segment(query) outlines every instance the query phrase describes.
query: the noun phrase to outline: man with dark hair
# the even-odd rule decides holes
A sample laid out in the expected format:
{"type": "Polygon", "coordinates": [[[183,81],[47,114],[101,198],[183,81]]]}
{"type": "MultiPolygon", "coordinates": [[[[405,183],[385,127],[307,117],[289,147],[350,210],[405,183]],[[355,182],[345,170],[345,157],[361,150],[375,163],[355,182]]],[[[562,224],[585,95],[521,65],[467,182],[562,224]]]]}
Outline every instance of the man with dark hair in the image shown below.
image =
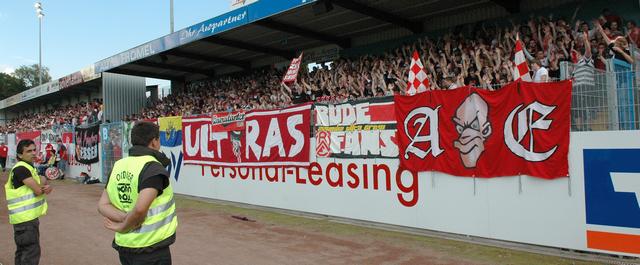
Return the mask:
{"type": "Polygon", "coordinates": [[[443,81],[443,85],[445,89],[449,90],[453,90],[459,87],[457,83],[456,83],[454,78],[450,76],[447,76],[443,81]]]}
{"type": "Polygon", "coordinates": [[[40,259],[39,228],[39,217],[47,213],[48,206],[44,195],[49,193],[53,190],[47,183],[45,178],[41,178],[33,166],[33,162],[36,156],[36,147],[34,141],[25,138],[18,143],[16,152],[18,161],[14,167],[10,171],[5,188],[9,218],[9,222],[13,225],[14,231],[14,238],[16,245],[15,260],[15,264],[38,264],[40,259]]]}
{"type": "Polygon", "coordinates": [[[137,122],[131,130],[131,141],[133,146],[129,150],[129,157],[118,160],[114,165],[107,183],[98,204],[98,211],[105,217],[104,222],[105,227],[115,232],[115,238],[112,245],[118,252],[121,264],[171,264],[171,255],[169,246],[175,242],[175,234],[178,223],[176,214],[172,187],[169,180],[169,174],[164,167],[171,162],[164,154],[160,152],[159,127],[151,122],[137,122]]]}
{"type": "Polygon", "coordinates": [[[637,26],[635,21],[631,20],[627,20],[626,30],[626,34],[630,42],[636,45],[636,46],[640,46],[640,27],[637,26]]]}
{"type": "Polygon", "coordinates": [[[301,104],[310,101],[311,99],[305,90],[304,87],[297,84],[293,84],[295,91],[291,89],[291,87],[286,84],[282,83],[282,89],[287,92],[291,99],[293,104],[301,104]]]}

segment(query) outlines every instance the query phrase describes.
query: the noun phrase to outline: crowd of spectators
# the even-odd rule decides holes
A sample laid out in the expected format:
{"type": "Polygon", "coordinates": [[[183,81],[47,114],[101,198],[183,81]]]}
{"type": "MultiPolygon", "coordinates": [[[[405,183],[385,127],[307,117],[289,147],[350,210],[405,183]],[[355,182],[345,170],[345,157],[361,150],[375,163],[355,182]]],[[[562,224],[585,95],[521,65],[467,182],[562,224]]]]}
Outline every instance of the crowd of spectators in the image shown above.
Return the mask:
{"type": "Polygon", "coordinates": [[[165,116],[198,114],[247,109],[268,109],[287,106],[291,101],[290,95],[279,85],[282,72],[275,69],[261,69],[248,75],[233,77],[229,76],[224,78],[191,83],[183,93],[172,93],[166,97],[156,102],[151,102],[151,106],[143,110],[141,117],[134,115],[125,119],[143,118],[147,119],[165,116]]]}
{"type": "MultiPolygon", "coordinates": [[[[640,43],[640,29],[633,20],[626,20],[606,9],[596,19],[585,21],[576,19],[581,10],[579,6],[570,18],[553,16],[531,16],[521,21],[505,20],[500,23],[481,23],[459,26],[439,37],[422,37],[411,43],[407,43],[386,52],[353,58],[343,58],[309,69],[302,68],[296,83],[287,86],[280,83],[285,69],[263,68],[249,74],[233,75],[208,80],[192,82],[181,92],[175,92],[164,98],[149,103],[140,113],[126,116],[124,120],[152,119],[163,116],[188,115],[256,109],[272,109],[310,101],[337,101],[403,94],[407,86],[412,53],[418,51],[429,80],[431,90],[447,90],[467,85],[494,90],[512,81],[514,66],[513,61],[516,39],[522,40],[525,55],[534,81],[543,82],[561,79],[560,66],[563,61],[575,65],[578,72],[588,80],[598,69],[605,70],[607,59],[613,58],[632,63],[636,54],[632,54],[631,45],[640,43]]],[[[11,121],[5,126],[0,131],[38,130],[57,124],[67,124],[76,125],[101,120],[101,103],[95,102],[58,107],[51,113],[30,114],[11,121]]]]}
{"type": "Polygon", "coordinates": [[[249,75],[194,82],[182,93],[175,93],[146,107],[138,118],[152,118],[175,115],[186,115],[239,110],[277,108],[308,101],[338,101],[398,94],[403,94],[406,87],[412,52],[417,50],[425,67],[431,90],[446,90],[468,85],[494,90],[513,80],[514,65],[513,60],[516,38],[522,41],[525,55],[530,66],[532,79],[540,83],[559,79],[561,62],[577,64],[595,69],[605,70],[606,59],[613,58],[632,63],[634,59],[629,44],[638,44],[640,40],[640,29],[633,20],[624,20],[605,8],[599,17],[591,21],[576,20],[581,7],[577,7],[571,18],[548,16],[531,16],[525,20],[517,22],[508,19],[502,26],[496,23],[490,25],[482,23],[458,27],[438,38],[425,37],[382,54],[342,59],[310,69],[301,70],[297,83],[287,87],[280,83],[283,74],[282,70],[262,69],[249,75]]]}
{"type": "Polygon", "coordinates": [[[2,126],[0,126],[0,133],[8,133],[50,129],[56,126],[73,126],[94,123],[102,120],[103,108],[102,99],[95,99],[90,102],[84,102],[75,104],[60,106],[55,106],[47,111],[36,113],[31,113],[23,115],[8,121],[2,126]]]}

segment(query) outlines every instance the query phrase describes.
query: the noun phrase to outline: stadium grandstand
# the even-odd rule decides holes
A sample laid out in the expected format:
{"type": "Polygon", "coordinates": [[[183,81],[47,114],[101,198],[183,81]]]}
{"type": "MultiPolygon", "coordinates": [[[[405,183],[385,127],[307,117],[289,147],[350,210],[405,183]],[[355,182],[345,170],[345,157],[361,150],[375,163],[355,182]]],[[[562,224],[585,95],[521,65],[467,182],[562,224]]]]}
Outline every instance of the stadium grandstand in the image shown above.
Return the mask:
{"type": "MultiPolygon", "coordinates": [[[[89,78],[76,73],[53,81],[66,84],[56,92],[37,98],[23,94],[21,99],[4,100],[5,122],[2,132],[27,131],[57,124],[75,125],[96,121],[130,120],[171,115],[188,115],[237,110],[278,108],[306,101],[335,101],[391,95],[405,92],[412,51],[418,51],[427,71],[431,90],[450,89],[467,85],[495,89],[513,80],[513,58],[516,36],[522,40],[528,61],[539,60],[548,73],[549,80],[571,79],[573,66],[583,61],[586,46],[590,47],[594,73],[587,76],[590,80],[605,75],[611,57],[632,64],[638,55],[634,44],[640,40],[640,29],[636,25],[637,14],[625,14],[624,4],[634,5],[627,1],[619,1],[614,5],[599,1],[588,2],[562,1],[536,2],[528,1],[377,1],[370,5],[355,1],[320,1],[281,12],[273,16],[230,22],[215,30],[217,34],[178,46],[168,44],[176,34],[182,43],[185,36],[205,25],[222,24],[226,19],[246,15],[245,9],[239,9],[161,39],[166,44],[156,45],[157,40],[96,63],[89,78]],[[118,111],[109,108],[123,108],[98,81],[89,82],[102,72],[115,73],[172,80],[172,94],[160,100],[156,93],[150,98],[136,103],[137,108],[118,111]],[[304,62],[315,64],[301,73],[299,81],[290,88],[282,86],[280,82],[289,59],[304,51],[304,62]],[[12,106],[32,110],[12,118],[12,106]],[[33,117],[40,123],[28,123],[33,117]],[[108,101],[106,109],[102,97],[108,101]]],[[[575,110],[605,106],[585,106],[587,97],[594,104],[604,104],[580,93],[574,101],[575,110]]],[[[587,129],[586,121],[576,121],[574,128],[587,129]]]]}
{"type": "MultiPolygon", "coordinates": [[[[381,150],[372,158],[362,154],[325,157],[331,162],[315,163],[321,158],[317,125],[311,120],[311,158],[306,156],[306,164],[316,165],[327,174],[325,185],[331,185],[331,169],[353,173],[352,165],[364,167],[361,175],[378,174],[374,163],[398,165],[398,169],[386,170],[387,188],[402,205],[387,206],[390,214],[352,214],[342,208],[311,204],[306,208],[275,195],[264,202],[254,197],[216,191],[214,195],[203,190],[214,186],[181,177],[178,193],[362,220],[528,244],[638,257],[639,250],[586,244],[585,231],[561,230],[578,220],[582,226],[599,224],[585,208],[586,185],[594,185],[587,177],[570,175],[588,171],[580,148],[599,135],[588,133],[595,131],[625,133],[639,129],[640,96],[640,26],[638,1],[518,0],[317,0],[277,1],[257,0],[223,14],[104,59],[74,73],[0,101],[0,131],[5,139],[19,133],[52,129],[61,136],[79,127],[99,126],[101,138],[100,177],[103,183],[114,162],[125,154],[116,141],[126,141],[125,129],[117,136],[110,128],[126,128],[131,122],[181,116],[167,131],[178,132],[181,138],[171,148],[172,167],[179,172],[183,155],[220,144],[213,136],[202,136],[203,142],[187,145],[187,138],[213,133],[213,125],[191,132],[186,128],[220,113],[249,113],[253,111],[294,109],[311,104],[315,106],[356,105],[360,102],[390,104],[408,94],[416,54],[424,67],[429,91],[469,89],[499,92],[527,73],[534,83],[571,83],[570,131],[572,148],[566,150],[569,164],[562,180],[525,179],[523,172],[501,176],[516,176],[517,181],[492,189],[496,177],[467,174],[471,199],[483,192],[498,190],[495,195],[487,195],[487,207],[480,210],[490,222],[513,211],[522,211],[521,218],[545,211],[537,202],[538,197],[558,215],[568,212],[566,220],[557,220],[557,233],[548,237],[537,236],[548,226],[532,222],[529,232],[514,226],[454,226],[470,213],[474,203],[468,203],[465,214],[447,216],[447,220],[434,218],[426,222],[422,213],[430,206],[418,205],[423,212],[406,214],[418,201],[418,187],[426,189],[443,191],[460,183],[441,172],[420,172],[432,182],[415,185],[414,201],[408,200],[412,187],[403,186],[403,172],[398,161],[411,153],[395,150],[386,158],[381,150]],[[283,79],[292,61],[301,55],[302,66],[295,82],[286,85],[283,79]],[[158,87],[146,87],[145,78],[170,80],[171,94],[159,96],[158,87]],[[502,205],[532,194],[539,195],[520,208],[502,205]],[[506,195],[501,192],[509,185],[520,189],[506,195]],[[552,196],[546,197],[545,185],[553,185],[552,196]],[[185,182],[197,187],[188,191],[185,182]],[[411,217],[393,219],[395,214],[411,217]]],[[[533,153],[533,129],[547,130],[550,124],[534,123],[533,119],[547,115],[529,116],[528,130],[518,127],[517,143],[526,138],[533,153]]],[[[181,170],[208,176],[207,180],[238,188],[205,169],[204,164],[185,163],[181,170]]],[[[481,139],[511,133],[506,127],[508,123],[487,125],[481,139]]],[[[247,144],[229,133],[234,156],[219,168],[241,161],[239,144],[247,144]]],[[[353,210],[361,208],[347,195],[322,191],[320,195],[344,199],[353,210]]],[[[391,121],[393,131],[403,126],[394,115],[391,121]]],[[[400,136],[394,132],[388,135],[395,147],[400,136]]],[[[436,213],[454,211],[444,207],[427,209],[436,213]]],[[[586,150],[609,147],[596,145],[585,149],[585,160],[590,156],[586,150]]],[[[372,177],[376,187],[358,194],[378,190],[378,178],[372,177]]],[[[453,191],[434,199],[452,199],[453,191]]],[[[462,134],[463,126],[454,125],[452,131],[462,134]]],[[[205,160],[216,156],[212,152],[199,158],[205,160]]],[[[298,188],[290,193],[296,195],[306,193],[298,188]]],[[[340,188],[346,189],[353,183],[345,182],[340,188]]],[[[477,119],[464,126],[477,126],[477,119]]],[[[311,172],[306,184],[313,183],[311,172]]],[[[615,148],[625,145],[615,141],[615,148]]],[[[528,155],[516,154],[525,160],[528,155]]],[[[177,182],[179,173],[172,177],[177,182]]]]}

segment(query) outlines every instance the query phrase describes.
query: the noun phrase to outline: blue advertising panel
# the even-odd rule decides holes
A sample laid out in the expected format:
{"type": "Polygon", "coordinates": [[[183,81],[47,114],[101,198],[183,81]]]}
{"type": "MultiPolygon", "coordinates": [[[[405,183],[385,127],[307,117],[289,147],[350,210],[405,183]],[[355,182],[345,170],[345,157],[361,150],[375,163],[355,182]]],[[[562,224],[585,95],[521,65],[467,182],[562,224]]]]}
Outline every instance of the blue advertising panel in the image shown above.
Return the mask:
{"type": "MultiPolygon", "coordinates": [[[[640,209],[637,198],[639,190],[634,192],[634,185],[616,186],[613,180],[616,175],[624,174],[632,178],[636,177],[640,179],[640,149],[587,149],[583,150],[584,162],[585,192],[586,216],[586,224],[633,228],[640,228],[640,209]]],[[[631,183],[627,180],[626,184],[631,183]]]]}
{"type": "Polygon", "coordinates": [[[250,9],[249,16],[250,21],[253,22],[265,18],[287,11],[316,1],[317,0],[285,0],[273,1],[261,0],[246,6],[250,9]]]}
{"type": "Polygon", "coordinates": [[[134,48],[120,53],[95,63],[95,69],[96,73],[100,73],[116,67],[122,65],[144,58],[154,55],[165,50],[164,44],[162,38],[161,39],[157,39],[134,48]]]}
{"type": "Polygon", "coordinates": [[[110,57],[95,63],[95,72],[100,73],[127,63],[151,56],[164,51],[201,39],[247,24],[300,6],[314,2],[316,0],[290,0],[268,1],[262,0],[240,8],[191,26],[181,30],[110,57]]]}

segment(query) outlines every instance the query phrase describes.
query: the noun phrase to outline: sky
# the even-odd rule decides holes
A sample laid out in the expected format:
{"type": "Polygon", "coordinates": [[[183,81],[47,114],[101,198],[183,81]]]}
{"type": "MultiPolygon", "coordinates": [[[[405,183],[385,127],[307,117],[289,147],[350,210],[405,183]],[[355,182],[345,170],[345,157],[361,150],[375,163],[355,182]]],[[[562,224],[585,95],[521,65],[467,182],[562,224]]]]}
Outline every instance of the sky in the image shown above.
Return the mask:
{"type": "MultiPolygon", "coordinates": [[[[42,23],[42,65],[50,68],[50,75],[54,79],[70,74],[103,59],[165,35],[169,34],[169,0],[41,0],[44,16],[42,23]]],[[[0,0],[0,72],[10,73],[21,65],[38,64],[38,21],[34,6],[35,1],[21,0],[0,0]]],[[[174,30],[176,31],[224,13],[231,11],[231,0],[174,0],[174,30]]]]}

